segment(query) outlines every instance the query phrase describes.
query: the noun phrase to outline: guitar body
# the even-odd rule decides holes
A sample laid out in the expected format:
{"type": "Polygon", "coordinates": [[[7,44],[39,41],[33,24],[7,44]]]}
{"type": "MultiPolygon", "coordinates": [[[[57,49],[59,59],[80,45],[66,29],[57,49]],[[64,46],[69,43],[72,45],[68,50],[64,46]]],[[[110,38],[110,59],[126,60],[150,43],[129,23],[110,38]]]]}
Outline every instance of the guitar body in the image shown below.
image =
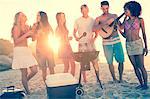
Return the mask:
{"type": "Polygon", "coordinates": [[[111,36],[113,32],[114,28],[114,26],[111,27],[107,25],[103,26],[99,31],[99,35],[103,38],[107,38],[111,36]]]}
{"type": "Polygon", "coordinates": [[[94,31],[101,36],[103,38],[107,38],[111,36],[113,32],[114,28],[114,26],[116,23],[117,21],[118,23],[119,19],[126,13],[122,13],[120,16],[115,19],[113,18],[111,18],[104,23],[101,23],[99,20],[99,24],[101,28],[99,28],[98,30],[94,31]]]}
{"type": "Polygon", "coordinates": [[[111,23],[114,21],[114,18],[112,18],[108,20],[105,24],[101,24],[102,27],[98,30],[98,34],[103,38],[107,38],[111,36],[113,32],[114,28],[114,24],[111,23]],[[112,24],[111,26],[109,25],[112,24]]]}

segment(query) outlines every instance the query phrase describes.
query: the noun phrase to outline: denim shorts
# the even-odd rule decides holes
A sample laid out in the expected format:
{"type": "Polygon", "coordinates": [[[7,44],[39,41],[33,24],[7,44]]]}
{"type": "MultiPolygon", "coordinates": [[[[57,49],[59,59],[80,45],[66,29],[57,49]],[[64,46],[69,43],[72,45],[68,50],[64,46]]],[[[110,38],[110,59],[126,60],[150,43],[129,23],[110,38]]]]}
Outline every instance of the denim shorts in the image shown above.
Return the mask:
{"type": "Polygon", "coordinates": [[[47,52],[47,54],[40,53],[42,52],[37,49],[36,52],[36,56],[39,66],[40,69],[45,68],[49,67],[47,66],[54,67],[55,66],[54,55],[52,51],[47,52]]]}

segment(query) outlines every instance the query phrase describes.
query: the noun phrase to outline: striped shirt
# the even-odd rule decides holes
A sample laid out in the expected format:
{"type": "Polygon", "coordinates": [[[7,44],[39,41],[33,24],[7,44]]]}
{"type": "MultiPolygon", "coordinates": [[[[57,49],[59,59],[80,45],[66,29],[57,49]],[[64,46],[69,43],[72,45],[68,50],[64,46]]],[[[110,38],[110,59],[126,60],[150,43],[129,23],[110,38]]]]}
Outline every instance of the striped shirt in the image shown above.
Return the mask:
{"type": "Polygon", "coordinates": [[[108,39],[103,39],[103,45],[111,45],[121,42],[119,35],[115,35],[117,36],[113,36],[108,39]]]}

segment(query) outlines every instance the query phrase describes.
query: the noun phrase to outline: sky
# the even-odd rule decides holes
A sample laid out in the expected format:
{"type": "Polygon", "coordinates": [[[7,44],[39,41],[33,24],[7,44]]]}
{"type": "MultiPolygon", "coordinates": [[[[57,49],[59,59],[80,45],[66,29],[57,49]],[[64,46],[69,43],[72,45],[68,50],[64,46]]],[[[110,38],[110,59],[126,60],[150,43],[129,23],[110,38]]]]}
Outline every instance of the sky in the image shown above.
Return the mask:
{"type": "MultiPolygon", "coordinates": [[[[20,11],[24,12],[26,14],[27,18],[28,19],[27,24],[32,25],[36,20],[36,15],[38,11],[44,11],[48,14],[49,22],[54,30],[55,30],[56,26],[56,19],[55,17],[57,12],[64,12],[66,16],[66,18],[67,24],[66,24],[69,31],[69,35],[72,35],[74,23],[77,18],[81,16],[80,7],[83,4],[87,4],[89,8],[89,15],[94,18],[95,18],[103,13],[102,12],[100,9],[100,2],[103,0],[0,0],[0,38],[6,39],[12,41],[11,34],[11,29],[13,25],[14,19],[15,14],[20,11]]],[[[149,22],[150,24],[150,14],[148,10],[150,9],[148,0],[135,0],[138,1],[142,6],[142,13],[141,17],[143,17],[145,21],[145,24],[148,42],[148,45],[150,45],[150,36],[148,33],[150,33],[149,22]]],[[[123,7],[125,3],[126,2],[130,0],[108,0],[110,4],[110,13],[116,13],[118,16],[122,14],[123,12],[123,7]]],[[[98,50],[102,50],[101,38],[99,37],[96,41],[96,46],[98,50]]],[[[71,43],[72,46],[74,51],[78,50],[77,49],[77,42],[74,40],[72,40],[71,43]]],[[[125,40],[121,37],[123,43],[123,47],[125,45],[124,42],[125,40]]]]}

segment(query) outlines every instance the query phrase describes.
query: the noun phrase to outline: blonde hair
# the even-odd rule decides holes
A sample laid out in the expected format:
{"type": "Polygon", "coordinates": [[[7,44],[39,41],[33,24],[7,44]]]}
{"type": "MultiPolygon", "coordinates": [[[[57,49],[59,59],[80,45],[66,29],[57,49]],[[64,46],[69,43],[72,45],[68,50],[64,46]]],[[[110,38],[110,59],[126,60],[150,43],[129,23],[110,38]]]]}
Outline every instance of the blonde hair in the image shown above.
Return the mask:
{"type": "Polygon", "coordinates": [[[20,12],[16,13],[16,14],[14,18],[14,24],[12,25],[19,25],[20,24],[19,20],[20,22],[19,17],[19,16],[21,12],[20,12]]]}
{"type": "MultiPolygon", "coordinates": [[[[65,17],[65,14],[63,12],[59,12],[56,14],[56,18],[58,26],[58,28],[60,23],[61,17],[61,16],[63,13],[65,17]]],[[[66,24],[66,20],[63,25],[66,29],[67,30],[66,24]]]]}
{"type": "MultiPolygon", "coordinates": [[[[17,26],[20,32],[20,29],[21,31],[20,24],[19,16],[21,12],[19,12],[15,14],[13,26],[11,31],[13,31],[15,25],[16,26],[17,26]]],[[[13,33],[12,36],[13,38],[13,33]]]]}

